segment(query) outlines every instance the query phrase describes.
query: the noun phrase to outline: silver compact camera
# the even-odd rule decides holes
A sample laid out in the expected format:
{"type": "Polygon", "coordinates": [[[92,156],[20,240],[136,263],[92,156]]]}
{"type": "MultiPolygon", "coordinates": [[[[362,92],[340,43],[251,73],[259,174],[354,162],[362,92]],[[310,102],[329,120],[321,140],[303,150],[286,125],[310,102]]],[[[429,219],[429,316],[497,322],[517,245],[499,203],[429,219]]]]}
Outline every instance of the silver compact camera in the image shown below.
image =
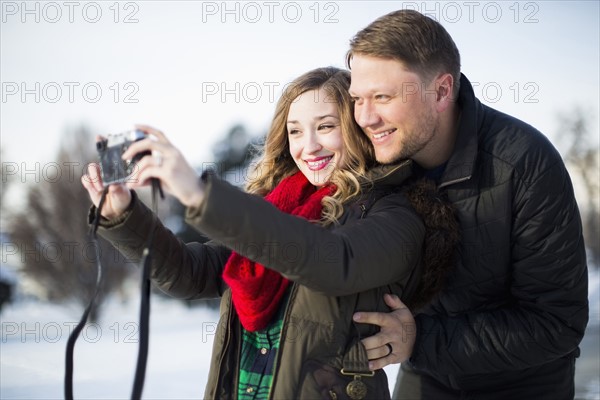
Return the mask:
{"type": "Polygon", "coordinates": [[[122,160],[122,155],[129,147],[133,143],[147,137],[146,133],[140,130],[131,130],[121,133],[108,135],[107,139],[102,140],[96,143],[97,150],[99,155],[103,183],[106,185],[125,182],[129,176],[133,173],[136,163],[143,157],[152,153],[148,151],[136,154],[131,160],[122,160]]]}

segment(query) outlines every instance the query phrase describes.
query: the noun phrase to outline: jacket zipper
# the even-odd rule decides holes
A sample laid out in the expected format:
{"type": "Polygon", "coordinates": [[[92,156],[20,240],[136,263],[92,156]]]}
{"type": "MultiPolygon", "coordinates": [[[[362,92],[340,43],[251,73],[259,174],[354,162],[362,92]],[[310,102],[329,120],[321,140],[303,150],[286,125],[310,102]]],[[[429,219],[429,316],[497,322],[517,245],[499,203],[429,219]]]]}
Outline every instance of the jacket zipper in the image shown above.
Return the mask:
{"type": "Polygon", "coordinates": [[[274,368],[271,386],[269,390],[268,399],[273,399],[274,387],[277,381],[277,376],[279,371],[281,356],[284,345],[285,339],[285,335],[287,332],[289,317],[291,306],[297,291],[297,284],[293,283],[292,286],[284,315],[280,337],[279,347],[276,358],[274,362],[274,368]]]}
{"type": "Polygon", "coordinates": [[[457,179],[451,181],[445,182],[439,185],[438,188],[443,188],[443,187],[458,183],[471,179],[471,175],[469,175],[469,176],[457,179]]]}

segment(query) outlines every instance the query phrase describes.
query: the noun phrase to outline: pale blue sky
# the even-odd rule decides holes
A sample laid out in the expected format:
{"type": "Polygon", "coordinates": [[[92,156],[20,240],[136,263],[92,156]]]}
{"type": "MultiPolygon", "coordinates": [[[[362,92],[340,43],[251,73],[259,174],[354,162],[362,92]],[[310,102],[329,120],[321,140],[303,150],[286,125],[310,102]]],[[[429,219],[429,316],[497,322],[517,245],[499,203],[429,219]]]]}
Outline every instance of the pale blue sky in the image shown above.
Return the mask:
{"type": "Polygon", "coordinates": [[[571,110],[576,104],[585,107],[594,117],[593,131],[598,132],[599,86],[599,6],[597,1],[395,2],[388,1],[316,2],[199,2],[195,1],[75,2],[71,9],[62,2],[39,2],[3,1],[1,35],[1,134],[4,162],[26,163],[26,167],[54,160],[61,132],[66,128],[85,123],[99,134],[126,130],[139,121],[163,129],[193,164],[211,161],[211,146],[233,123],[242,122],[258,133],[265,130],[272,115],[275,101],[285,83],[311,68],[327,65],[343,66],[348,42],[352,35],[379,16],[399,8],[413,8],[436,17],[449,31],[461,51],[463,72],[474,82],[477,96],[491,106],[514,115],[535,126],[551,138],[556,136],[557,122],[556,113],[571,110]],[[138,103],[125,102],[126,96],[138,103]]]}

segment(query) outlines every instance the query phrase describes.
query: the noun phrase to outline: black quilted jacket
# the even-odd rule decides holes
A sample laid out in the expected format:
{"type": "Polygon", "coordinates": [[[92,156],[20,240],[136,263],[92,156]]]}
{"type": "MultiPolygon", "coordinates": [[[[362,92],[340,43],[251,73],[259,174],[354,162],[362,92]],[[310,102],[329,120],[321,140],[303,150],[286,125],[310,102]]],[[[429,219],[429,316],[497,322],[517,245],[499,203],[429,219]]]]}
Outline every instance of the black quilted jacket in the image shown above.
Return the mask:
{"type": "Polygon", "coordinates": [[[397,398],[475,398],[479,399],[572,398],[574,362],[588,320],[587,267],[580,217],[569,176],[559,154],[546,138],[531,126],[482,104],[475,98],[470,82],[463,76],[458,100],[462,111],[456,147],[440,181],[440,186],[455,206],[461,227],[461,244],[458,264],[444,290],[432,304],[416,317],[418,338],[411,360],[403,366],[396,390],[397,398]]]}

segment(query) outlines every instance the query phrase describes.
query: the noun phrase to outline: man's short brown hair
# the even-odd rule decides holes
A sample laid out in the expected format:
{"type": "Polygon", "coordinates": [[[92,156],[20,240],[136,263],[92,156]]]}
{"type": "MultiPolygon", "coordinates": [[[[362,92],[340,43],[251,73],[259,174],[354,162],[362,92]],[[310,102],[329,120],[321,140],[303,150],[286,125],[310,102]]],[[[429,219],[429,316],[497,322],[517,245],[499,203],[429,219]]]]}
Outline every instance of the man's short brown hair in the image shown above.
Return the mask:
{"type": "Polygon", "coordinates": [[[460,84],[460,55],[455,43],[444,27],[438,22],[433,19],[413,10],[398,10],[381,17],[356,34],[350,42],[350,49],[347,54],[346,62],[349,68],[352,57],[356,54],[398,60],[413,72],[419,74],[424,81],[428,82],[440,73],[449,73],[454,77],[453,96],[457,97],[460,84]]]}

